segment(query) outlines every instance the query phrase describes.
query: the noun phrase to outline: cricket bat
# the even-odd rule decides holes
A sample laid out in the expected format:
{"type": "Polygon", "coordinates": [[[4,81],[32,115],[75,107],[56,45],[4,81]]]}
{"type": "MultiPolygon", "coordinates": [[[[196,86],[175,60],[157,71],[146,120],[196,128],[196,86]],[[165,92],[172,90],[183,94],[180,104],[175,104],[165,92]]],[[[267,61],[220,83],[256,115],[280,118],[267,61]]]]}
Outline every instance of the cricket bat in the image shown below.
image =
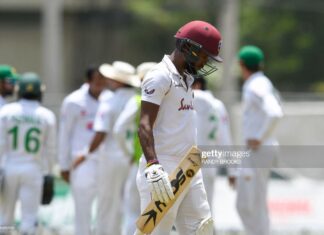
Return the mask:
{"type": "Polygon", "coordinates": [[[193,146],[182,159],[177,168],[169,176],[175,198],[166,204],[159,201],[151,201],[138,219],[136,223],[137,227],[142,233],[146,234],[150,234],[159,223],[164,216],[173,205],[179,196],[190,183],[192,179],[196,174],[201,167],[201,151],[195,146],[193,146]]]}

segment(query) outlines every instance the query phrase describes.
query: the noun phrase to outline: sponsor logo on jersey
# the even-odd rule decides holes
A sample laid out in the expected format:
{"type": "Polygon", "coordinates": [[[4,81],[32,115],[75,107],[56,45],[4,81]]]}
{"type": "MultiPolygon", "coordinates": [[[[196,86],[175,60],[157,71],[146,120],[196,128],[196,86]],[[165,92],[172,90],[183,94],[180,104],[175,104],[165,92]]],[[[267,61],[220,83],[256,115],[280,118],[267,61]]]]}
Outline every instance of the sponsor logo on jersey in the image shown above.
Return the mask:
{"type": "Polygon", "coordinates": [[[155,89],[147,90],[149,89],[145,88],[144,91],[146,94],[150,95],[154,93],[155,91],[155,89]]]}
{"type": "Polygon", "coordinates": [[[192,101],[191,100],[190,104],[186,104],[184,101],[184,98],[182,98],[180,102],[180,108],[179,106],[178,111],[187,110],[192,110],[194,109],[192,101]]]}
{"type": "Polygon", "coordinates": [[[88,122],[86,126],[87,129],[89,130],[93,130],[93,122],[88,122]]]}

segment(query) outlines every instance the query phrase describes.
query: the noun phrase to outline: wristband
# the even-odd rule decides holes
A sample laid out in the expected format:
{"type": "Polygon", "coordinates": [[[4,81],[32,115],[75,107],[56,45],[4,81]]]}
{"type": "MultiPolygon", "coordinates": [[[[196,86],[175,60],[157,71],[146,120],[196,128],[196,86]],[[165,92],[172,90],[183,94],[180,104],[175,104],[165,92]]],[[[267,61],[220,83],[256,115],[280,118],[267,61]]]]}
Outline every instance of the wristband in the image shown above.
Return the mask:
{"type": "Polygon", "coordinates": [[[159,161],[156,159],[151,160],[147,161],[146,168],[154,164],[159,164],[159,161]]]}

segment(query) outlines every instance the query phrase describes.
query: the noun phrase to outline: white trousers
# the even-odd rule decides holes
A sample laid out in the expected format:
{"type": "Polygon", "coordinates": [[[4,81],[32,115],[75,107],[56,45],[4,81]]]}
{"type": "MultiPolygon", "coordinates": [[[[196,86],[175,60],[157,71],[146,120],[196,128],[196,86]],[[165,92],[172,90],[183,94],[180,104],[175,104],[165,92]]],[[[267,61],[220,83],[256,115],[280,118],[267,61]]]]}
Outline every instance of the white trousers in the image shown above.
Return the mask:
{"type": "Polygon", "coordinates": [[[124,218],[123,235],[131,235],[136,229],[136,221],[138,218],[140,214],[140,197],[136,184],[136,177],[138,169],[138,166],[135,164],[133,164],[129,173],[125,186],[123,205],[124,218]]]}
{"type": "Polygon", "coordinates": [[[270,221],[268,213],[267,200],[267,191],[268,183],[271,167],[275,166],[277,161],[277,146],[263,146],[260,150],[251,152],[252,156],[243,160],[243,167],[240,171],[237,182],[237,200],[236,204],[239,215],[246,231],[247,235],[270,235],[270,221]],[[267,166],[267,168],[257,168],[262,165],[267,166]]]}
{"type": "MultiPolygon", "coordinates": [[[[166,235],[170,234],[173,225],[175,225],[179,235],[195,235],[201,221],[211,216],[210,208],[207,199],[207,197],[203,182],[201,171],[199,171],[192,181],[188,188],[180,195],[175,203],[165,216],[150,235],[166,235]]],[[[141,201],[141,211],[145,211],[144,210],[151,200],[150,192],[144,173],[146,162],[142,157],[140,162],[139,169],[137,176],[137,186],[139,190],[141,201]]],[[[159,159],[159,160],[164,169],[170,174],[177,166],[179,162],[165,157],[159,159]]]]}
{"type": "Polygon", "coordinates": [[[2,196],[2,200],[0,208],[0,226],[14,226],[14,216],[15,208],[17,200],[20,200],[21,204],[21,222],[20,229],[22,234],[26,234],[31,235],[35,234],[37,226],[37,215],[40,204],[42,191],[43,177],[41,167],[36,163],[30,162],[32,163],[28,163],[20,164],[8,163],[5,167],[5,180],[4,191],[2,196]]]}
{"type": "Polygon", "coordinates": [[[215,182],[218,169],[214,167],[210,167],[210,168],[205,167],[200,170],[202,170],[203,180],[205,188],[207,195],[208,202],[210,206],[213,215],[213,200],[215,188],[215,182]]]}
{"type": "Polygon", "coordinates": [[[129,172],[130,166],[129,158],[119,155],[115,155],[109,153],[109,157],[107,154],[101,154],[99,158],[99,172],[98,204],[97,227],[97,235],[120,235],[122,226],[122,198],[125,182],[129,172]]]}
{"type": "Polygon", "coordinates": [[[268,210],[267,205],[267,187],[270,170],[269,168],[253,168],[249,170],[249,176],[239,175],[237,183],[237,207],[238,213],[244,226],[247,235],[268,235],[270,234],[268,210]]]}
{"type": "Polygon", "coordinates": [[[72,171],[71,178],[71,189],[74,200],[75,214],[75,230],[74,235],[89,235],[93,234],[91,231],[92,212],[92,208],[94,201],[98,188],[98,164],[96,159],[88,159],[77,167],[76,169],[72,171]]]}

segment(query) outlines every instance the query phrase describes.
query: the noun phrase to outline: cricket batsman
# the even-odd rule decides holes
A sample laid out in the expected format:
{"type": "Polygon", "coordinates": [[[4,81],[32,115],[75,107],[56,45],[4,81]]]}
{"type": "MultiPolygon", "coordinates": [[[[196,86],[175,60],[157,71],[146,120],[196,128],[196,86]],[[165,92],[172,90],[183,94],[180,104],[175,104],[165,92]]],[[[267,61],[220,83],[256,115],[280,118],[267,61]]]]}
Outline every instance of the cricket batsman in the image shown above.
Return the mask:
{"type": "MultiPolygon", "coordinates": [[[[137,176],[137,184],[140,195],[142,212],[151,200],[167,203],[175,197],[168,176],[178,165],[181,159],[192,146],[196,145],[195,111],[193,105],[194,96],[191,86],[194,80],[194,76],[199,72],[205,75],[216,71],[216,63],[221,61],[219,54],[221,43],[221,34],[214,26],[206,22],[195,20],[182,26],[175,35],[175,48],[170,55],[165,55],[161,62],[145,76],[142,85],[142,96],[140,122],[138,133],[143,152],[139,165],[139,170],[137,176]]],[[[169,235],[174,224],[180,235],[187,235],[204,234],[212,235],[213,229],[211,214],[203,182],[201,171],[192,180],[190,186],[179,196],[176,202],[153,231],[151,235],[169,235]]],[[[138,230],[134,234],[144,234],[138,230]]]]}

